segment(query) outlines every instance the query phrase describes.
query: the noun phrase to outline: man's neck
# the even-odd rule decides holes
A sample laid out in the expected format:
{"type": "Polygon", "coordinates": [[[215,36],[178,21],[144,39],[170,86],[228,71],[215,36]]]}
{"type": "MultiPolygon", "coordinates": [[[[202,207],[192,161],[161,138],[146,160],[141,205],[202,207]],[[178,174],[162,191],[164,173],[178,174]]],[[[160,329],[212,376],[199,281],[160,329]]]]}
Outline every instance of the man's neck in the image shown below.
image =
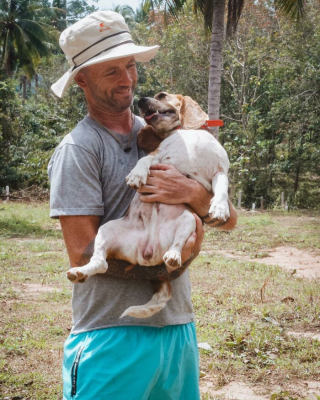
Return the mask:
{"type": "Polygon", "coordinates": [[[120,134],[125,134],[129,133],[132,129],[133,125],[133,114],[129,108],[123,112],[115,112],[115,113],[108,111],[104,110],[99,111],[88,108],[88,114],[90,118],[97,121],[108,129],[115,131],[120,134]]]}

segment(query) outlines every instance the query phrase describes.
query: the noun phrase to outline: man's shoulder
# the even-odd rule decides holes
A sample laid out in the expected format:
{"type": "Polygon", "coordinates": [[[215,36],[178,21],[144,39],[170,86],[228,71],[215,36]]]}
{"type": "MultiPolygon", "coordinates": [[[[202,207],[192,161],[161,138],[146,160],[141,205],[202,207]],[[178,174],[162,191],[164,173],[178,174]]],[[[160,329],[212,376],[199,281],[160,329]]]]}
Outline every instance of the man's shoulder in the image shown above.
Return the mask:
{"type": "Polygon", "coordinates": [[[99,145],[99,140],[100,140],[99,136],[94,128],[93,122],[88,116],[84,117],[70,133],[65,136],[56,149],[59,149],[67,145],[75,146],[83,149],[89,151],[91,150],[94,151],[95,145],[99,145]]]}

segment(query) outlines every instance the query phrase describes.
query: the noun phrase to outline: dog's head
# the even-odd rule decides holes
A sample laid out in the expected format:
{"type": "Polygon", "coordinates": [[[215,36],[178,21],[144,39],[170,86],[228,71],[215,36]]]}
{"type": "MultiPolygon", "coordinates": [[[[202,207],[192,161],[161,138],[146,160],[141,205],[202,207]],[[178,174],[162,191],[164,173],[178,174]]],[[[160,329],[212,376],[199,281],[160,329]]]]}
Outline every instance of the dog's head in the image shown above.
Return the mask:
{"type": "Polygon", "coordinates": [[[138,104],[141,116],[143,117],[148,125],[139,132],[138,145],[148,151],[154,150],[160,143],[164,139],[170,135],[173,130],[179,127],[186,129],[197,129],[201,127],[208,118],[207,114],[203,111],[197,103],[188,96],[177,95],[164,92],[160,92],[152,98],[143,98],[139,100],[138,104]]]}
{"type": "Polygon", "coordinates": [[[139,100],[138,104],[141,116],[144,118],[148,125],[152,126],[157,134],[163,139],[173,130],[180,126],[184,129],[197,129],[201,127],[208,118],[207,114],[205,113],[195,101],[188,96],[177,95],[164,92],[160,92],[152,98],[143,98],[139,100]]]}

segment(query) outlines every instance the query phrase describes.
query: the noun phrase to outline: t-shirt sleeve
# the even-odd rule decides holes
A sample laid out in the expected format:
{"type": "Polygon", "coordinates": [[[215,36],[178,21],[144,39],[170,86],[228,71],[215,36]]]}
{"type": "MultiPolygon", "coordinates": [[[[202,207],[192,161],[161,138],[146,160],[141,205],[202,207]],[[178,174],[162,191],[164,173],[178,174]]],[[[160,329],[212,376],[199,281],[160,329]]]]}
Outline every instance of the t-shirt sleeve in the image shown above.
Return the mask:
{"type": "Polygon", "coordinates": [[[57,218],[60,216],[85,215],[96,215],[100,216],[104,214],[104,207],[102,195],[101,176],[101,167],[96,156],[80,146],[66,143],[56,150],[49,164],[48,169],[50,184],[50,217],[57,218]]]}

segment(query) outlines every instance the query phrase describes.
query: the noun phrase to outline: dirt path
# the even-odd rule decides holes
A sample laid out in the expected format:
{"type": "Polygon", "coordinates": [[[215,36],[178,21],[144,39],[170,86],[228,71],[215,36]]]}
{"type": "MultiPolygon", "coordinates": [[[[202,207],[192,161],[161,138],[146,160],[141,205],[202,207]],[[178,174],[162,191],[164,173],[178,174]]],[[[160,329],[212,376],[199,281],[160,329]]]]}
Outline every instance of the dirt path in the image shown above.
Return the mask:
{"type": "MultiPolygon", "coordinates": [[[[285,269],[296,273],[298,277],[302,277],[312,279],[320,279],[320,252],[317,250],[300,250],[294,247],[280,246],[266,251],[269,255],[262,258],[250,258],[249,256],[238,254],[233,254],[223,251],[217,251],[227,257],[242,260],[261,263],[269,265],[277,265],[285,269]]],[[[210,252],[203,252],[207,254],[210,252]]]]}
{"type": "MultiPolygon", "coordinates": [[[[215,389],[212,383],[204,378],[200,381],[201,393],[211,396],[208,398],[221,398],[225,400],[270,400],[272,394],[277,394],[284,393],[289,390],[295,393],[296,396],[307,398],[310,400],[317,400],[317,396],[320,396],[320,382],[312,381],[303,381],[289,382],[284,388],[276,385],[270,388],[265,387],[261,385],[249,385],[242,382],[233,381],[220,389],[215,389]]],[[[283,399],[288,397],[277,397],[277,399],[283,398],[283,399]]]]}
{"type": "MultiPolygon", "coordinates": [[[[221,398],[225,400],[269,400],[272,394],[279,394],[291,389],[299,398],[306,397],[310,400],[318,400],[320,395],[320,382],[312,381],[303,381],[291,382],[285,387],[276,386],[269,388],[257,385],[249,385],[243,382],[234,381],[221,388],[214,388],[213,383],[210,378],[204,377],[200,380],[201,393],[206,395],[210,398],[221,398]]],[[[277,265],[295,274],[299,277],[311,279],[320,279],[320,252],[317,250],[300,250],[294,247],[289,247],[281,246],[265,252],[269,255],[262,258],[252,258],[243,254],[234,254],[224,251],[203,251],[202,254],[216,254],[217,252],[229,258],[261,263],[269,265],[277,265]]],[[[288,331],[287,334],[297,337],[308,337],[316,340],[320,340],[320,334],[313,332],[302,332],[288,331]]]]}

